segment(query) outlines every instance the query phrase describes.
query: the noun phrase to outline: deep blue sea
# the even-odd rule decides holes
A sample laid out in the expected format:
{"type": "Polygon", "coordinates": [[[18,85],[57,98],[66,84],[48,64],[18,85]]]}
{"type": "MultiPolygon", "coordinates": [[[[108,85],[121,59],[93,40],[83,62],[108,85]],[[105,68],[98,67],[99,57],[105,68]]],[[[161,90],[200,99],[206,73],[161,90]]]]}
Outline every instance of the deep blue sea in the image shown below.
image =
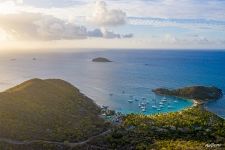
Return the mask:
{"type": "MultiPolygon", "coordinates": [[[[176,88],[195,85],[216,86],[225,91],[225,51],[181,50],[105,50],[96,52],[77,52],[47,53],[33,53],[3,54],[0,55],[0,90],[2,91],[26,80],[34,78],[59,78],[68,81],[77,87],[85,94],[94,100],[99,105],[106,105],[115,110],[125,113],[141,113],[150,114],[177,111],[193,105],[192,101],[166,97],[167,100],[159,110],[151,107],[155,104],[158,108],[162,97],[154,95],[151,90],[159,87],[176,88]],[[109,63],[95,63],[91,61],[94,57],[106,57],[114,62],[109,63]],[[142,110],[138,105],[143,102],[147,103],[146,108],[146,112],[142,112],[142,110]],[[130,104],[128,100],[135,100],[130,104]],[[36,60],[31,59],[36,58],[36,60]]],[[[206,105],[207,109],[225,118],[225,97],[221,99],[210,103],[206,105]]]]}

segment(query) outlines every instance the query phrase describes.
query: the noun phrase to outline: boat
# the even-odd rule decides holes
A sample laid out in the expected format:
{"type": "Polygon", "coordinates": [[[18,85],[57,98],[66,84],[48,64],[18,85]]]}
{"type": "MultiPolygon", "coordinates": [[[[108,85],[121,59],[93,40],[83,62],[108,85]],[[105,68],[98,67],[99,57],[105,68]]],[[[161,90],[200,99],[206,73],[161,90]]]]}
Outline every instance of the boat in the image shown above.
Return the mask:
{"type": "Polygon", "coordinates": [[[141,107],[141,106],[140,102],[138,106],[141,107]]]}
{"type": "Polygon", "coordinates": [[[143,106],[141,106],[141,109],[145,109],[145,107],[143,106]]]}
{"type": "Polygon", "coordinates": [[[163,105],[159,105],[160,109],[161,108],[165,107],[163,105]]]}
{"type": "Polygon", "coordinates": [[[174,103],[178,103],[178,101],[176,100],[174,100],[174,103]]]}
{"type": "Polygon", "coordinates": [[[161,101],[163,102],[167,102],[167,101],[166,97],[163,97],[161,101]]]}
{"type": "Polygon", "coordinates": [[[158,104],[162,105],[165,103],[161,102],[158,104]]]}
{"type": "Polygon", "coordinates": [[[146,109],[144,108],[143,107],[142,112],[146,112],[146,109]]]}
{"type": "Polygon", "coordinates": [[[151,107],[157,109],[156,103],[156,99],[154,95],[154,99],[153,99],[155,104],[151,107]]]}
{"type": "Polygon", "coordinates": [[[155,105],[153,105],[152,108],[157,108],[157,106],[155,105]]]}
{"type": "Polygon", "coordinates": [[[133,100],[131,99],[128,100],[129,103],[133,103],[133,100]]]}
{"type": "Polygon", "coordinates": [[[161,111],[160,107],[159,109],[158,107],[157,111],[161,111]]]}
{"type": "Polygon", "coordinates": [[[136,97],[135,100],[135,101],[139,101],[136,97]]]}
{"type": "Polygon", "coordinates": [[[141,101],[141,105],[146,105],[146,103],[142,102],[141,101]]]}

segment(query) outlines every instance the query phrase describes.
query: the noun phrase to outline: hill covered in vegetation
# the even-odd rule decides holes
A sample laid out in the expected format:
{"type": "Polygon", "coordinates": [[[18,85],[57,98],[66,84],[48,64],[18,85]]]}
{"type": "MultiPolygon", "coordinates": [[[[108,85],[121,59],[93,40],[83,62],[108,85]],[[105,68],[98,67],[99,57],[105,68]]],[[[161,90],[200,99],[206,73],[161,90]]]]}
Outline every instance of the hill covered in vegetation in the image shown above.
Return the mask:
{"type": "Polygon", "coordinates": [[[120,126],[116,127],[110,135],[92,141],[91,145],[96,145],[110,149],[137,150],[151,150],[149,149],[158,150],[208,150],[212,149],[217,150],[221,150],[225,149],[225,120],[219,117],[212,113],[205,110],[198,106],[192,108],[186,109],[180,112],[169,113],[167,114],[147,115],[143,115],[131,114],[123,117],[123,122],[120,126]],[[214,145],[213,149],[210,145],[214,145]]]}
{"type": "Polygon", "coordinates": [[[0,138],[4,138],[23,141],[24,140],[37,140],[62,141],[78,141],[83,140],[93,135],[99,134],[105,130],[105,125],[104,120],[99,117],[100,109],[92,100],[79,92],[79,90],[70,84],[62,80],[56,79],[40,80],[42,79],[33,79],[23,83],[4,92],[0,93],[0,138]]]}
{"type": "Polygon", "coordinates": [[[189,99],[202,100],[200,101],[216,100],[222,97],[223,94],[221,89],[220,89],[216,87],[212,87],[196,86],[191,86],[193,87],[188,87],[176,89],[169,90],[171,89],[162,88],[154,89],[153,92],[160,95],[175,96],[189,99]]]}

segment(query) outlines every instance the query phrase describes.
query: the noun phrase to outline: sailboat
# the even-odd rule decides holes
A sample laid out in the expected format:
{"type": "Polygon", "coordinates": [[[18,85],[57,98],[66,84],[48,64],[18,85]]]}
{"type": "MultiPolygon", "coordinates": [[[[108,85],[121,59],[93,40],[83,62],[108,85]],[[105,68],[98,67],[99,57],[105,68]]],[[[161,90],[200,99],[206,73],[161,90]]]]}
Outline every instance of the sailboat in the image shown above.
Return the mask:
{"type": "Polygon", "coordinates": [[[159,105],[160,109],[161,108],[165,107],[163,105],[159,105]]]}
{"type": "Polygon", "coordinates": [[[151,107],[156,109],[157,108],[156,103],[156,97],[154,95],[154,99],[153,99],[155,103],[156,104],[152,105],[153,106],[151,107]]]}
{"type": "Polygon", "coordinates": [[[140,102],[138,106],[141,107],[141,103],[140,102]]]}
{"type": "Polygon", "coordinates": [[[164,96],[161,101],[163,102],[167,102],[167,100],[165,96],[164,96]]]}
{"type": "Polygon", "coordinates": [[[146,108],[144,108],[143,107],[142,112],[146,112],[146,108]]]}

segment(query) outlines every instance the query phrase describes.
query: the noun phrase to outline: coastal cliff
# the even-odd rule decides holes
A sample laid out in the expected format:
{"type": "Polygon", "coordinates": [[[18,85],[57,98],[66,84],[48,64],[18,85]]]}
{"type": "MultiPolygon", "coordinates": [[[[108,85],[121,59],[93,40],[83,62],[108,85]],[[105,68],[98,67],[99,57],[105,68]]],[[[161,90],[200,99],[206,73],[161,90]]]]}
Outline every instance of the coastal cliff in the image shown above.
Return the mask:
{"type": "Polygon", "coordinates": [[[188,99],[192,99],[203,102],[206,102],[210,100],[216,100],[222,97],[223,95],[222,90],[216,87],[212,87],[198,86],[194,86],[190,87],[186,87],[177,89],[173,89],[159,88],[152,90],[155,93],[159,95],[161,95],[174,96],[188,99]]]}

